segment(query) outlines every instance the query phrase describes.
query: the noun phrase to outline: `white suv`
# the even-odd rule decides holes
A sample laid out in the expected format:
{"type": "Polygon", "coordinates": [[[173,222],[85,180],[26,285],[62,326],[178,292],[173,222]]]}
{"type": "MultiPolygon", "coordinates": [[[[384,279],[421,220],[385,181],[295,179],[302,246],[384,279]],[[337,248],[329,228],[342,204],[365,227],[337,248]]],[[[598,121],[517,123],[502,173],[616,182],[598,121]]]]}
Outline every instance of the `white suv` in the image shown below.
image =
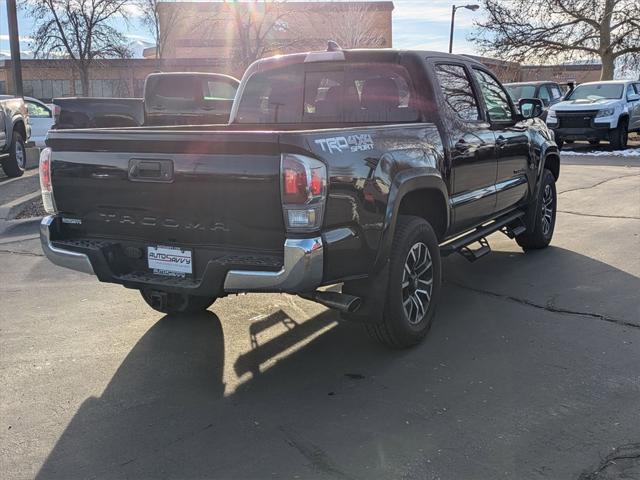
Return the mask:
{"type": "Polygon", "coordinates": [[[546,121],[549,127],[554,131],[557,143],[560,148],[565,141],[586,140],[593,144],[597,144],[602,140],[609,140],[614,149],[625,149],[627,144],[628,133],[632,131],[640,131],[640,81],[602,81],[581,84],[568,94],[563,101],[550,107],[546,121]]]}

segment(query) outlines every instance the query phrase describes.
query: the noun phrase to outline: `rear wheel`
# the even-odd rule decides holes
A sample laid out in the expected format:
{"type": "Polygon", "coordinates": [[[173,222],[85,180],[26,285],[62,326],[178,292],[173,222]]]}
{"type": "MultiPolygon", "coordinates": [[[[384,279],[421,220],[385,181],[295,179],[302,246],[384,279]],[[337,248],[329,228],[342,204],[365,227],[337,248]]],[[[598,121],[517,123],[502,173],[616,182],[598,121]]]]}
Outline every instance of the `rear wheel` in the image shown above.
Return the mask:
{"type": "Polygon", "coordinates": [[[171,293],[148,289],[139,290],[143,298],[148,305],[155,310],[165,314],[184,315],[195,314],[204,311],[215,302],[216,297],[198,296],[185,294],[171,293]]]}
{"type": "Polygon", "coordinates": [[[420,342],[430,329],[440,296],[441,280],[441,264],[438,240],[430,224],[421,218],[412,216],[399,216],[391,254],[387,293],[382,323],[366,324],[367,330],[371,337],[392,348],[404,348],[412,346],[420,342]]]}
{"type": "Polygon", "coordinates": [[[555,224],[557,203],[555,182],[555,178],[550,170],[544,169],[541,184],[537,199],[533,202],[529,208],[534,210],[527,211],[527,230],[522,234],[516,237],[516,242],[525,250],[546,248],[550,243],[553,235],[555,224]]]}
{"type": "Polygon", "coordinates": [[[618,127],[610,132],[610,143],[613,149],[617,150],[621,150],[626,149],[628,140],[628,127],[626,119],[620,119],[618,127]]]}
{"type": "Polygon", "coordinates": [[[9,157],[4,160],[2,166],[6,175],[10,177],[17,177],[22,176],[26,167],[26,151],[22,135],[18,132],[13,131],[12,141],[9,152],[9,157]]]}

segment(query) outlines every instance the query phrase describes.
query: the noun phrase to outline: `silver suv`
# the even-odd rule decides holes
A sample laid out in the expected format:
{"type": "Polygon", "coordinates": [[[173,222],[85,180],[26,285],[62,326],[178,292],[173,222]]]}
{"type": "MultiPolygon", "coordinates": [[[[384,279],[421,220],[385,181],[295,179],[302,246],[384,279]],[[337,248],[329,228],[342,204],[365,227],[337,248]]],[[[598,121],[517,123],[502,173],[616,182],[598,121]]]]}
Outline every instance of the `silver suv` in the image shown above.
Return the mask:
{"type": "Polygon", "coordinates": [[[550,107],[546,121],[549,127],[553,129],[559,148],[565,141],[582,140],[587,140],[592,144],[597,144],[602,140],[608,140],[614,149],[623,149],[627,147],[628,133],[634,131],[640,131],[640,81],[602,81],[581,84],[565,97],[564,101],[558,103],[550,107]]]}

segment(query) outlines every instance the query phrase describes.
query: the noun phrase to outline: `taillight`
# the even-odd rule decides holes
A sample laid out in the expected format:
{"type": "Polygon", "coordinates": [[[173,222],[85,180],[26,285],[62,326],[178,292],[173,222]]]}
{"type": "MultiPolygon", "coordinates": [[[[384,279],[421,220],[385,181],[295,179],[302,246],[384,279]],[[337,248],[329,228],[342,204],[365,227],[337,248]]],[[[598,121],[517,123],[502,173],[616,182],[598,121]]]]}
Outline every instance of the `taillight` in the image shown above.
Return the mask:
{"type": "Polygon", "coordinates": [[[52,152],[50,148],[44,148],[40,154],[39,167],[39,172],[41,191],[44,209],[48,214],[53,214],[57,213],[53,191],[51,172],[51,154],[52,152]]]}
{"type": "Polygon", "coordinates": [[[287,230],[292,231],[304,232],[318,230],[322,224],[327,184],[327,177],[326,166],[321,162],[312,158],[295,154],[283,154],[281,160],[282,196],[284,219],[287,230]]]}
{"type": "Polygon", "coordinates": [[[56,105],[58,104],[53,104],[52,108],[53,112],[54,125],[55,127],[58,123],[61,110],[60,106],[56,105]]]}

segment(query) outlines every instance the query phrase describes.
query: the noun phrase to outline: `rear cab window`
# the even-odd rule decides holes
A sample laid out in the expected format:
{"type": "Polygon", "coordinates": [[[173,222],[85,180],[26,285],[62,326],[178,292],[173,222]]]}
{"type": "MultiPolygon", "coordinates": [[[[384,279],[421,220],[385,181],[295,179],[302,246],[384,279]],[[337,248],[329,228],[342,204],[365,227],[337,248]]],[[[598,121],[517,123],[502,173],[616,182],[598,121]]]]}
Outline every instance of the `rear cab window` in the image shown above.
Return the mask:
{"type": "Polygon", "coordinates": [[[468,75],[465,68],[461,65],[440,63],[435,65],[436,76],[446,104],[461,119],[465,121],[480,121],[480,112],[477,100],[474,94],[471,80],[468,75]]]}
{"type": "Polygon", "coordinates": [[[247,82],[239,104],[235,122],[240,123],[397,123],[418,121],[420,117],[417,109],[413,108],[414,91],[409,74],[403,66],[395,64],[355,63],[315,63],[295,65],[254,74],[247,82]]]}

